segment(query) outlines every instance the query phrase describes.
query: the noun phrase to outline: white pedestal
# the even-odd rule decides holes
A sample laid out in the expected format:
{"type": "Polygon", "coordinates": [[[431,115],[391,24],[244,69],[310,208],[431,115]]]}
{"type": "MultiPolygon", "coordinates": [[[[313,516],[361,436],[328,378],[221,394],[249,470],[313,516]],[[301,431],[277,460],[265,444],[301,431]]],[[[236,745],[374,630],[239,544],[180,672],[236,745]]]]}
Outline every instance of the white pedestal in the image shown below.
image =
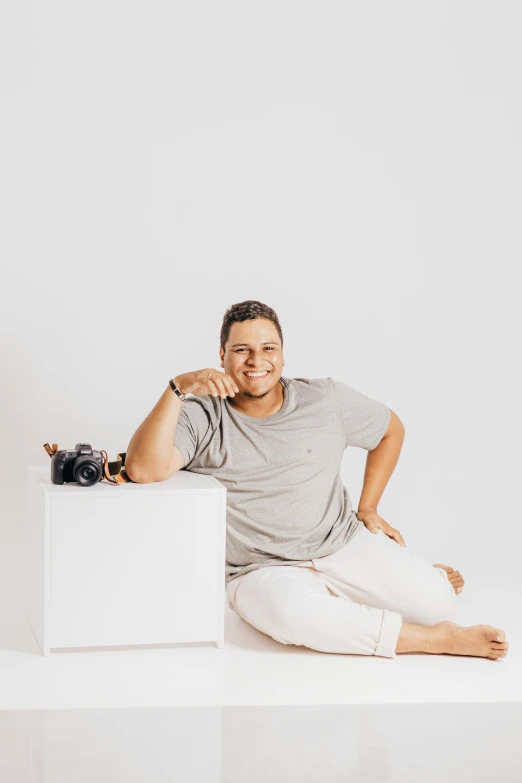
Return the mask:
{"type": "Polygon", "coordinates": [[[179,643],[212,642],[219,648],[224,647],[226,512],[226,488],[214,477],[179,471],[165,481],[149,484],[112,485],[104,481],[88,488],[73,484],[56,485],[51,482],[49,467],[30,467],[28,471],[28,521],[27,530],[29,593],[28,620],[44,656],[63,648],[179,643]]]}

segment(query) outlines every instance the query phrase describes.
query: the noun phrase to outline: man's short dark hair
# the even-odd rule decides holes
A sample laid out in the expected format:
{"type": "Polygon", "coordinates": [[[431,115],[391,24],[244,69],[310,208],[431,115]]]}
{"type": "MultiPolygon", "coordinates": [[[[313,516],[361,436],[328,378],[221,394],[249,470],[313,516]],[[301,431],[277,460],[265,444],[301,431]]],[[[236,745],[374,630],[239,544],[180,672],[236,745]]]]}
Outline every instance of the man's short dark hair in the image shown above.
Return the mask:
{"type": "Polygon", "coordinates": [[[271,320],[276,326],[281,342],[281,349],[283,346],[283,337],[281,328],[278,317],[275,311],[267,305],[255,300],[246,300],[246,301],[234,304],[227,310],[224,316],[220,336],[220,341],[221,347],[225,352],[225,346],[228,339],[232,323],[262,318],[271,320]]]}

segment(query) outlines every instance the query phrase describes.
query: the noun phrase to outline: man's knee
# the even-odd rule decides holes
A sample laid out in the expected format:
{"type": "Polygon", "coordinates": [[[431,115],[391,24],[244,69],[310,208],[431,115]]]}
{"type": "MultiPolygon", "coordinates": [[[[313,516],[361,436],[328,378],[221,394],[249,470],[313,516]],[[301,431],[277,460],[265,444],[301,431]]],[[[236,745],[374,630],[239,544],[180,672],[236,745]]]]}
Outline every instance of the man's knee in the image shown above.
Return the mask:
{"type": "Polygon", "coordinates": [[[403,621],[425,626],[432,626],[444,621],[451,621],[455,618],[457,609],[457,596],[451,587],[451,591],[446,589],[439,589],[435,590],[419,605],[408,612],[403,613],[403,621]]]}

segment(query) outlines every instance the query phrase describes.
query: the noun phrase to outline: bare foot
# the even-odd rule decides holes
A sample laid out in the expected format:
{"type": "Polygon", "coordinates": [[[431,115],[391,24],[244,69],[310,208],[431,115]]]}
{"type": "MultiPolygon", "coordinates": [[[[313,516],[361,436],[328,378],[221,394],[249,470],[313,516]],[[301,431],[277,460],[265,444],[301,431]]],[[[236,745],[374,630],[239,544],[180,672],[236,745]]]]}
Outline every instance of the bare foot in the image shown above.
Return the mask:
{"type": "Polygon", "coordinates": [[[434,564],[433,568],[434,567],[443,568],[448,574],[449,580],[453,587],[456,594],[458,594],[461,592],[465,582],[460,572],[456,570],[451,567],[441,564],[434,564]]]}
{"type": "Polygon", "coordinates": [[[510,644],[505,640],[505,632],[490,625],[476,625],[468,627],[464,627],[449,621],[443,621],[430,628],[429,632],[430,652],[441,654],[446,653],[456,655],[463,655],[483,657],[494,659],[505,657],[510,644]]]}

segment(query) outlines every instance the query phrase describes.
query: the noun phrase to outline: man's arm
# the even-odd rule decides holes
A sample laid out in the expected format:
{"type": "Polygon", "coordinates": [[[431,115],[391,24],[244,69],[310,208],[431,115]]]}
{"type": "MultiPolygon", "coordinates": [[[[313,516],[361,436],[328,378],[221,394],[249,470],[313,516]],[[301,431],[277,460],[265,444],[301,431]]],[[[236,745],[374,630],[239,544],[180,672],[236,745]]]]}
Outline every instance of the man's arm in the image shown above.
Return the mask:
{"type": "MultiPolygon", "coordinates": [[[[179,419],[182,402],[169,384],[155,406],[133,435],[127,449],[125,468],[130,478],[137,483],[161,482],[185,465],[185,455],[173,444],[179,419]]],[[[210,394],[224,397],[231,396],[240,391],[230,375],[214,368],[207,368],[177,375],[173,380],[182,393],[202,396],[210,394]]]]}
{"type": "Polygon", "coordinates": [[[376,510],[384,490],[395,468],[401,451],[405,433],[405,428],[398,416],[391,410],[390,420],[388,428],[382,439],[376,448],[368,452],[367,457],[362,491],[358,511],[367,510],[376,510]]]}
{"type": "Polygon", "coordinates": [[[125,468],[131,480],[137,483],[146,483],[164,480],[169,471],[173,472],[184,464],[183,457],[173,443],[182,403],[169,384],[155,406],[133,435],[127,449],[125,468]]]}

